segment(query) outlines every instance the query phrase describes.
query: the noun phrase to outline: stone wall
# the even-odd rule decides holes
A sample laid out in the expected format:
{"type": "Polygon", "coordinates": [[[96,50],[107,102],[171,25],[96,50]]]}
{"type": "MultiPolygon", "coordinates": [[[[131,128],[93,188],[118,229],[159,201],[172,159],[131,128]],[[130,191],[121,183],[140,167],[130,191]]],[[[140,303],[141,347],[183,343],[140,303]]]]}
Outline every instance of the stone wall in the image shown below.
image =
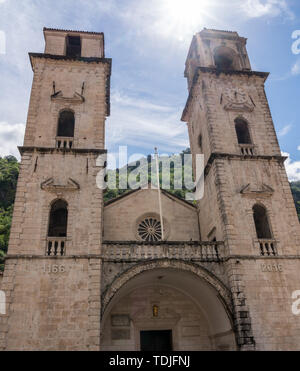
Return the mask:
{"type": "MultiPolygon", "coordinates": [[[[137,233],[137,229],[138,222],[149,215],[151,215],[159,219],[158,191],[154,189],[147,189],[134,192],[104,206],[104,240],[113,241],[130,241],[139,240],[137,233]]],[[[162,194],[162,204],[163,216],[165,221],[166,237],[167,241],[195,241],[199,240],[199,230],[197,216],[197,211],[195,207],[164,192],[162,194]]]]}
{"type": "Polygon", "coordinates": [[[66,51],[66,35],[76,36],[80,36],[82,45],[81,53],[82,57],[89,57],[104,58],[104,35],[100,33],[98,34],[92,33],[66,32],[52,30],[44,30],[45,40],[45,53],[55,55],[65,55],[66,51]]]}
{"type": "Polygon", "coordinates": [[[292,306],[296,299],[292,299],[292,293],[300,289],[300,262],[299,258],[287,258],[283,257],[278,259],[241,260],[240,264],[245,286],[244,290],[250,310],[252,328],[257,350],[270,351],[299,351],[300,335],[300,320],[299,315],[292,314],[292,306]]]}
{"type": "Polygon", "coordinates": [[[69,109],[73,111],[75,116],[75,130],[73,147],[90,149],[93,148],[104,149],[104,126],[108,108],[108,102],[107,79],[110,72],[109,60],[107,63],[89,63],[59,59],[33,57],[32,60],[34,72],[34,76],[29,107],[24,143],[24,146],[55,147],[59,114],[62,110],[69,109]],[[56,92],[61,92],[58,96],[50,98],[53,92],[53,81],[55,85],[56,92]],[[82,94],[82,86],[84,82],[84,89],[83,94],[85,101],[83,101],[78,94],[82,94]]]}
{"type": "Polygon", "coordinates": [[[22,259],[7,259],[3,284],[7,299],[8,316],[2,318],[1,333],[6,335],[0,344],[0,349],[15,350],[97,350],[99,346],[100,318],[100,303],[98,294],[100,281],[100,262],[95,259],[89,259],[64,258],[60,259],[32,258],[22,259]]]}

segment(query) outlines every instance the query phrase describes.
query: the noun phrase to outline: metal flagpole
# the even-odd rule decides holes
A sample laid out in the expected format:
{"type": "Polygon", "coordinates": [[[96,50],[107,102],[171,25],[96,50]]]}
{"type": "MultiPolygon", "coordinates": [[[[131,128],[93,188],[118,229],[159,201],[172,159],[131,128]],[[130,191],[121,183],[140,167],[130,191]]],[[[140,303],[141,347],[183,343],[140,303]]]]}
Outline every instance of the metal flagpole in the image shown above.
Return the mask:
{"type": "Polygon", "coordinates": [[[162,210],[161,193],[160,184],[159,173],[159,169],[158,154],[157,147],[155,147],[156,168],[157,179],[158,191],[159,208],[160,216],[161,229],[162,241],[164,241],[164,230],[163,217],[162,210]]]}

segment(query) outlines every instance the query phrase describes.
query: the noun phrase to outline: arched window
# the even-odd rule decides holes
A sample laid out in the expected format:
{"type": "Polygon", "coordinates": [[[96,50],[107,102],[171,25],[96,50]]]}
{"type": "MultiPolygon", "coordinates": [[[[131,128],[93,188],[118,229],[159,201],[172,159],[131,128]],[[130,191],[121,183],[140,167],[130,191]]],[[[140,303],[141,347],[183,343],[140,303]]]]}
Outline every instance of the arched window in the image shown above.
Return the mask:
{"type": "Polygon", "coordinates": [[[233,70],[237,69],[236,63],[236,53],[230,48],[224,46],[220,46],[215,50],[214,55],[214,60],[216,68],[222,70],[233,70]]]}
{"type": "Polygon", "coordinates": [[[202,154],[203,149],[202,148],[203,143],[202,134],[200,134],[198,138],[198,142],[200,151],[202,154]]]}
{"type": "Polygon", "coordinates": [[[73,112],[69,110],[65,110],[60,113],[59,117],[57,135],[59,137],[74,137],[75,117],[73,112]]]}
{"type": "Polygon", "coordinates": [[[249,130],[247,122],[242,119],[239,119],[239,118],[235,120],[235,128],[237,136],[238,142],[240,144],[252,144],[249,130]]]}
{"type": "Polygon", "coordinates": [[[48,237],[66,237],[67,235],[67,228],[68,214],[67,203],[63,200],[57,200],[52,204],[49,218],[49,222],[48,237]]]}
{"type": "Polygon", "coordinates": [[[262,206],[257,204],[253,206],[253,216],[256,229],[257,237],[257,238],[262,239],[271,239],[272,237],[267,213],[266,208],[262,206]]]}

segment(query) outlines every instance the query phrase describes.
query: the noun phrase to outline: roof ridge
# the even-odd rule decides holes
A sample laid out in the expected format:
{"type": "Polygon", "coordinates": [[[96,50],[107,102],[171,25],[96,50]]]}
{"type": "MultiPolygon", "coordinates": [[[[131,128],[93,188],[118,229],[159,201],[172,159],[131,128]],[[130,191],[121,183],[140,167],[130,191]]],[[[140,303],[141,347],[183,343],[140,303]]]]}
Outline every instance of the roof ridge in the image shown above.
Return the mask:
{"type": "Polygon", "coordinates": [[[205,31],[210,31],[223,32],[230,33],[234,33],[238,34],[238,32],[236,31],[223,30],[210,28],[205,28],[200,32],[205,31]]]}
{"type": "Polygon", "coordinates": [[[55,28],[51,28],[45,27],[44,26],[43,31],[49,31],[66,32],[82,33],[98,35],[102,35],[105,33],[101,32],[88,31],[76,30],[61,29],[55,28]]]}

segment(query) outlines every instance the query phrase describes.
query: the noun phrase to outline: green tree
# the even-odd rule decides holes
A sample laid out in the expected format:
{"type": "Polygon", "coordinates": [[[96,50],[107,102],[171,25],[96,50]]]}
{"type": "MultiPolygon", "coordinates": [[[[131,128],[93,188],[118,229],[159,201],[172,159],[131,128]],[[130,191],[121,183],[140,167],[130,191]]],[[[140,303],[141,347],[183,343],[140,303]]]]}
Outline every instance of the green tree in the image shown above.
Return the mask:
{"type": "Polygon", "coordinates": [[[17,159],[13,156],[8,156],[4,158],[0,158],[0,270],[4,270],[4,258],[7,251],[10,231],[12,217],[13,207],[19,171],[19,165],[17,159]]]}

